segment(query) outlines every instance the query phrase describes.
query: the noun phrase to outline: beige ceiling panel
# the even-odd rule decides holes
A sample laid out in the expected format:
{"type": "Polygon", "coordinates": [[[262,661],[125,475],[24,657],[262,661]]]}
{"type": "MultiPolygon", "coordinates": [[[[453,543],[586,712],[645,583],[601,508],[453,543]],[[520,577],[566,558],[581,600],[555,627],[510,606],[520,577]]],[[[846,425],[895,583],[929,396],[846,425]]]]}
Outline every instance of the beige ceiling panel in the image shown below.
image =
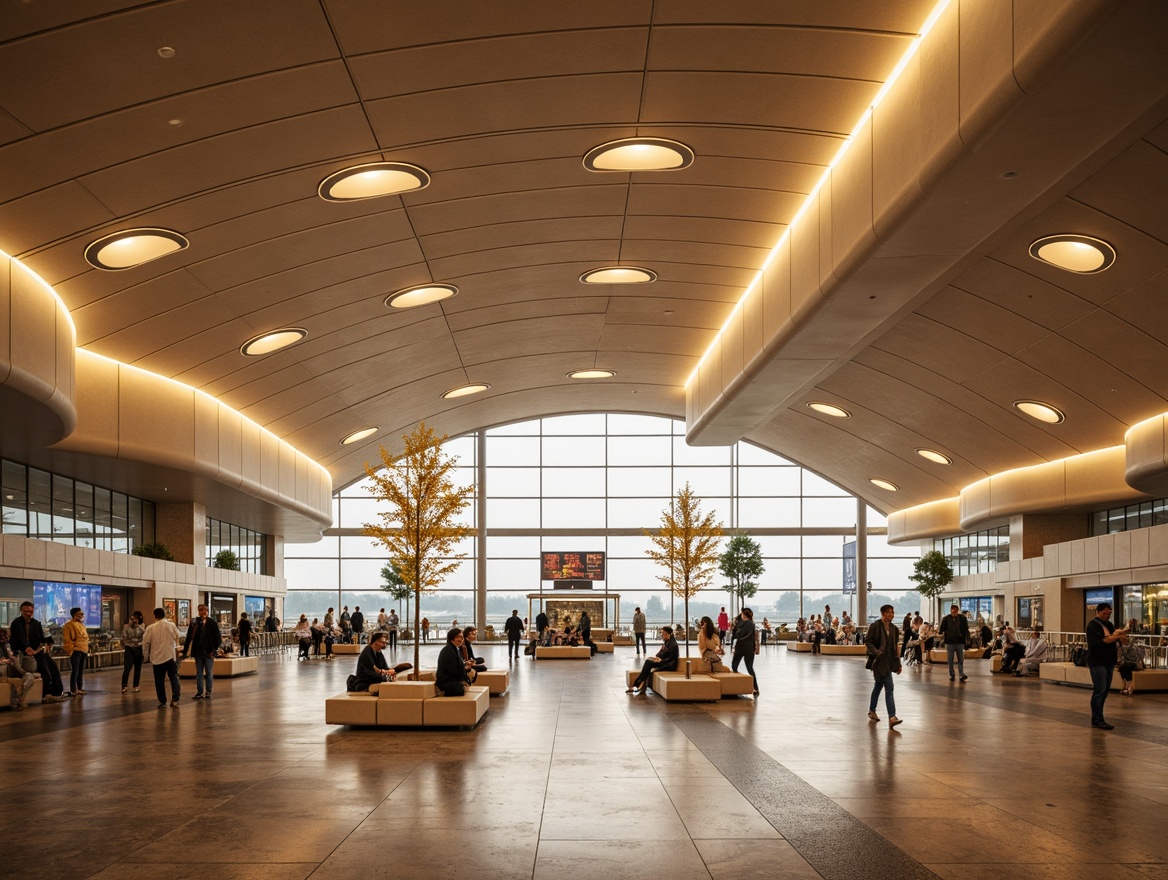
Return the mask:
{"type": "Polygon", "coordinates": [[[585,123],[607,125],[624,123],[636,118],[642,75],[638,72],[584,75],[479,85],[370,101],[364,104],[370,121],[380,141],[385,147],[479,134],[490,134],[517,128],[551,128],[585,123]]]}
{"type": "MultiPolygon", "coordinates": [[[[25,254],[42,243],[70,235],[81,225],[94,226],[110,221],[111,213],[82,186],[74,182],[68,182],[4,204],[0,205],[0,250],[18,257],[39,274],[37,257],[25,254]]],[[[77,246],[78,255],[84,246],[77,246]]]]}
{"type": "Polygon", "coordinates": [[[76,392],[75,397],[78,422],[75,430],[69,435],[71,440],[79,443],[99,455],[113,457],[117,455],[119,439],[118,364],[85,351],[77,351],[76,356],[76,392]]]}
{"type": "Polygon", "coordinates": [[[360,279],[385,270],[387,266],[406,267],[423,261],[416,242],[411,239],[332,257],[239,285],[220,292],[222,298],[239,314],[245,315],[291,298],[350,280],[360,279]]]}
{"type": "Polygon", "coordinates": [[[924,197],[920,182],[921,148],[920,128],[921,106],[921,54],[917,51],[902,71],[895,88],[889,91],[874,110],[867,126],[872,140],[871,172],[872,182],[872,224],[875,234],[882,240],[893,238],[896,227],[924,197]]]}
{"type": "Polygon", "coordinates": [[[158,315],[127,325],[115,332],[94,340],[87,346],[92,350],[126,363],[134,363],[140,358],[195,333],[215,328],[221,328],[236,316],[212,297],[198,302],[185,304],[158,315]]]}
{"type": "Polygon", "coordinates": [[[551,242],[505,248],[430,260],[429,263],[436,279],[453,281],[482,273],[498,272],[518,267],[530,267],[549,264],[571,264],[606,265],[613,259],[612,255],[616,249],[616,240],[598,240],[594,241],[551,242]]]}
{"type": "Polygon", "coordinates": [[[489,81],[499,82],[616,71],[639,71],[644,69],[647,33],[644,27],[589,30],[570,30],[508,36],[465,42],[444,42],[364,55],[351,59],[350,65],[362,97],[365,101],[413,93],[431,92],[489,81]]]}
{"type": "Polygon", "coordinates": [[[299,268],[317,261],[339,258],[390,243],[413,240],[413,235],[403,210],[321,225],[310,229],[284,234],[272,229],[269,237],[258,243],[214,258],[189,265],[187,271],[213,290],[226,290],[248,282],[299,268]]]}
{"type": "Polygon", "coordinates": [[[733,24],[740,23],[802,27],[859,29],[915,35],[935,5],[935,0],[905,0],[895,3],[872,3],[865,0],[818,0],[812,3],[776,3],[771,0],[744,0],[712,6],[704,0],[671,0],[666,4],[658,4],[654,9],[654,24],[698,23],[733,24]]]}
{"type": "Polygon", "coordinates": [[[764,74],[673,72],[651,72],[646,77],[642,116],[643,123],[691,122],[700,119],[719,124],[776,127],[847,136],[878,91],[879,84],[840,79],[764,74]]]}
{"type": "Polygon", "coordinates": [[[1057,330],[1089,313],[1095,308],[1093,304],[1056,285],[992,258],[985,258],[978,261],[951,283],[950,287],[968,292],[979,299],[1048,330],[1057,330]]]}
{"type": "Polygon", "coordinates": [[[193,193],[302,165],[318,162],[337,154],[360,154],[375,147],[365,116],[357,105],[313,113],[243,129],[193,144],[180,146],[81,177],[81,182],[117,214],[131,214],[193,193]]]}
{"type": "Polygon", "coordinates": [[[455,342],[463,362],[469,366],[486,363],[502,356],[512,357],[543,353],[571,348],[594,348],[598,345],[603,319],[601,315],[562,315],[510,321],[505,330],[496,325],[472,328],[454,333],[455,342]]]}
{"type": "Polygon", "coordinates": [[[916,315],[982,340],[993,348],[1006,353],[1016,352],[1036,342],[1048,333],[1048,329],[1002,307],[999,303],[991,302],[951,286],[942,290],[918,309],[916,315]]]}
{"type": "Polygon", "coordinates": [[[1012,4],[991,4],[961,3],[957,5],[960,25],[960,93],[962,137],[967,145],[974,146],[985,132],[1022,93],[1013,73],[1012,4]]]}
{"type": "Polygon", "coordinates": [[[760,268],[770,249],[761,247],[752,248],[706,242],[640,239],[626,241],[621,250],[621,263],[630,261],[637,266],[645,262],[654,267],[659,263],[694,263],[706,265],[748,270],[751,276],[760,268]]]}
{"type": "Polygon", "coordinates": [[[442,172],[439,184],[406,196],[407,206],[468,199],[472,197],[581,186],[603,187],[627,183],[627,175],[604,175],[587,172],[578,156],[569,156],[508,163],[457,168],[442,172]]]}
{"type": "Polygon", "coordinates": [[[1168,488],[1168,422],[1168,415],[1160,414],[1132,426],[1125,436],[1125,479],[1132,487],[1163,497],[1168,488]]]}
{"type": "MultiPolygon", "coordinates": [[[[776,160],[730,157],[714,155],[697,156],[693,164],[687,168],[672,172],[663,177],[661,172],[637,172],[632,175],[633,184],[651,186],[670,185],[752,188],[773,191],[777,194],[788,193],[805,194],[810,192],[820,178],[839,146],[839,140],[822,137],[822,165],[776,160]]],[[[775,216],[774,222],[786,222],[787,216],[775,216]]]]}
{"type": "Polygon", "coordinates": [[[684,216],[629,216],[624,223],[624,235],[627,240],[667,238],[673,240],[723,244],[761,248],[768,250],[774,246],[785,227],[775,224],[716,218],[684,216]]]}
{"type": "Polygon", "coordinates": [[[72,23],[80,19],[94,17],[140,5],[136,0],[94,0],[82,7],[66,4],[49,4],[23,3],[8,10],[0,19],[0,40],[5,42],[72,23]]]}
{"type": "Polygon", "coordinates": [[[353,102],[357,99],[343,63],[335,61],[260,76],[189,92],[81,121],[0,149],[0,200],[5,200],[139,157],[255,125],[353,102]]]}
{"type": "Polygon", "coordinates": [[[505,327],[512,321],[541,317],[601,314],[605,313],[608,297],[579,295],[574,297],[538,298],[464,310],[447,316],[447,323],[451,331],[456,332],[476,327],[494,325],[505,327]]]}
{"type": "MultiPolygon", "coordinates": [[[[649,333],[643,325],[629,324],[605,325],[602,341],[602,348],[607,351],[624,351],[692,357],[700,357],[710,343],[713,334],[708,330],[688,327],[662,326],[649,333]]],[[[684,382],[685,376],[677,376],[679,384],[684,382]]]]}
{"type": "Polygon", "coordinates": [[[1157,401],[1164,399],[1164,368],[1168,360],[1168,347],[1161,338],[1150,335],[1146,328],[1133,325],[1105,311],[1098,311],[1068,326],[1064,335],[1066,340],[1090,352],[1107,366],[1095,377],[1099,385],[1097,391],[1106,391],[1113,407],[1122,400],[1125,408],[1138,409],[1142,405],[1160,406],[1157,401]],[[1138,392],[1140,388],[1149,390],[1155,397],[1150,401],[1138,392]],[[1120,391],[1129,379],[1139,387],[1127,387],[1120,391]],[[1115,352],[1123,352],[1123,357],[1114,357],[1115,352]]]}
{"type": "Polygon", "coordinates": [[[1164,292],[1168,287],[1168,269],[1165,270],[1119,295],[1107,303],[1107,311],[1130,324],[1140,329],[1155,340],[1168,340],[1168,309],[1164,308],[1164,292]]]}
{"type": "Polygon", "coordinates": [[[910,44],[912,38],[903,34],[876,33],[857,30],[839,30],[725,25],[719,22],[714,26],[658,26],[653,31],[647,67],[651,70],[695,70],[782,74],[884,82],[910,44]]]}
{"type": "Polygon", "coordinates": [[[13,117],[0,108],[0,145],[5,145],[23,139],[34,133],[32,130],[20,123],[13,117]]]}
{"type": "Polygon", "coordinates": [[[237,386],[219,396],[229,405],[246,413],[248,408],[281,392],[290,389],[300,388],[306,391],[310,385],[321,382],[299,363],[291,362],[284,362],[281,367],[261,377],[237,386]]]}
{"type": "MultiPolygon", "coordinates": [[[[804,193],[790,193],[745,187],[717,186],[704,185],[700,186],[657,184],[632,187],[628,192],[628,213],[633,216],[686,216],[749,221],[766,224],[776,224],[784,222],[794,215],[806,197],[804,193]]],[[[770,244],[779,238],[775,235],[770,244]]]]}
{"type": "Polygon", "coordinates": [[[175,272],[128,288],[94,303],[73,308],[71,313],[76,324],[79,345],[88,345],[116,332],[129,324],[155,317],[182,306],[199,302],[210,295],[210,291],[186,272],[175,272]]]}
{"type": "Polygon", "coordinates": [[[648,296],[623,295],[613,297],[609,302],[605,321],[606,325],[629,324],[699,328],[716,331],[727,319],[733,307],[731,303],[690,301],[648,296]]]}
{"type": "Polygon", "coordinates": [[[910,315],[885,334],[875,345],[880,348],[930,368],[955,382],[962,382],[987,370],[1004,359],[1004,354],[980,339],[937,323],[920,315],[910,315]]]}
{"type": "Polygon", "coordinates": [[[177,462],[194,462],[194,411],[193,394],[188,392],[175,393],[173,385],[141,371],[122,367],[118,371],[118,440],[120,457],[149,463],[167,465],[177,462]]]}
{"type": "MultiPolygon", "coordinates": [[[[339,329],[392,314],[384,304],[385,298],[392,292],[430,280],[424,264],[419,263],[342,281],[338,284],[313,290],[274,302],[264,308],[247,311],[246,319],[257,331],[292,324],[305,326],[311,336],[339,329]]],[[[426,308],[409,312],[428,314],[426,308]]],[[[419,315],[410,320],[421,320],[419,315]]]]}
{"type": "Polygon", "coordinates": [[[422,369],[422,375],[441,369],[448,369],[454,365],[441,363],[441,359],[456,357],[449,329],[442,316],[429,316],[408,324],[389,319],[366,329],[355,327],[347,334],[335,334],[336,338],[323,337],[316,348],[299,352],[296,357],[315,375],[326,376],[339,369],[356,366],[369,372],[382,371],[381,381],[396,384],[403,369],[422,369]],[[432,353],[429,358],[418,358],[419,347],[432,353]],[[415,367],[410,366],[413,361],[426,362],[415,367]],[[376,364],[371,359],[380,359],[376,364]]]}
{"type": "Polygon", "coordinates": [[[1157,190],[1168,185],[1168,158],[1162,148],[1141,139],[1122,155],[1073,191],[1072,197],[1102,213],[1121,220],[1168,244],[1168,220],[1154,202],[1147,197],[1150,182],[1155,181],[1157,190]]]}
{"type": "Polygon", "coordinates": [[[405,4],[387,16],[380,0],[330,0],[327,5],[330,19],[346,52],[356,54],[408,46],[553,30],[566,30],[643,25],[648,24],[652,4],[647,0],[599,0],[585,4],[549,4],[529,0],[497,6],[486,6],[474,0],[455,0],[444,5],[440,16],[424,4],[405,4]]]}
{"type": "MultiPolygon", "coordinates": [[[[242,366],[244,359],[239,350],[240,345],[255,334],[254,329],[238,318],[182,338],[157,350],[144,355],[135,362],[140,367],[212,393],[212,382],[242,366]]],[[[101,352],[101,345],[93,345],[94,350],[101,352]]]]}
{"type": "Polygon", "coordinates": [[[43,130],[173,94],[220,82],[320,61],[337,56],[335,42],[319,4],[310,0],[291,0],[278,4],[242,4],[227,0],[206,0],[198,4],[150,4],[127,13],[88,20],[82,27],[62,28],[0,46],[0,81],[21,86],[6,90],[3,102],[8,111],[34,129],[43,130]],[[156,52],[162,46],[176,47],[176,56],[163,60],[156,52]],[[42,62],[49,56],[55,60],[50,66],[42,62]],[[278,36],[274,39],[261,39],[257,35],[278,36]],[[38,76],[23,75],[34,68],[38,76]]]}
{"type": "Polygon", "coordinates": [[[423,237],[422,246],[428,260],[433,260],[462,255],[471,255],[484,251],[569,242],[615,240],[621,236],[622,219],[619,215],[602,217],[566,217],[554,219],[490,223],[474,228],[430,235],[423,237]]]}
{"type": "Polygon", "coordinates": [[[624,213],[629,187],[623,183],[548,189],[501,194],[412,206],[409,210],[410,223],[419,236],[427,236],[444,231],[470,229],[497,223],[577,217],[620,215],[624,213]]]}
{"type": "Polygon", "coordinates": [[[960,506],[958,497],[953,497],[923,504],[891,512],[888,517],[888,543],[894,545],[911,541],[932,538],[949,537],[960,533],[960,506]]]}
{"type": "MultiPolygon", "coordinates": [[[[498,165],[501,172],[509,165],[519,165],[551,159],[572,160],[572,168],[583,172],[582,157],[597,144],[637,134],[635,125],[619,125],[527,131],[523,130],[503,131],[470,139],[411,145],[395,153],[386,154],[393,158],[412,162],[428,169],[441,183],[439,200],[449,189],[445,176],[455,171],[498,165]]],[[[435,200],[427,189],[406,195],[410,205],[435,200]]],[[[479,185],[486,183],[475,175],[462,174],[459,179],[479,185]]]]}

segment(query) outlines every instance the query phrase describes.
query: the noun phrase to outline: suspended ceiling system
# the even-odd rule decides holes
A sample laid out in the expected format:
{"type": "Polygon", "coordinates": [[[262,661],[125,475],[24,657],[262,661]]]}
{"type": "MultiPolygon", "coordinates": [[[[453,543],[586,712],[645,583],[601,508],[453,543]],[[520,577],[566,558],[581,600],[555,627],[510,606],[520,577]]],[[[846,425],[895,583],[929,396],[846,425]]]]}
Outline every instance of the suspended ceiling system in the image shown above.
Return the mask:
{"type": "MultiPolygon", "coordinates": [[[[450,435],[513,420],[566,412],[623,411],[686,417],[686,383],[781,239],[825,178],[839,200],[848,181],[825,175],[936,7],[934,0],[707,3],[690,0],[438,4],[285,0],[105,3],[8,3],[0,20],[0,247],[52,284],[73,317],[79,347],[193,386],[227,404],[328,469],[337,487],[358,478],[380,442],[392,447],[421,418],[450,435]],[[584,160],[596,147],[626,138],[660,138],[692,149],[669,171],[590,170],[584,160]],[[372,163],[396,163],[415,190],[370,199],[329,198],[331,175],[372,163]],[[161,257],[124,269],[94,242],[133,229],[163,230],[161,257]],[[641,283],[585,283],[586,272],[607,267],[644,268],[641,283]],[[411,289],[440,284],[433,303],[411,289]]],[[[1034,78],[962,109],[961,126],[979,132],[882,236],[837,273],[839,297],[822,280],[822,306],[794,316],[741,378],[688,412],[693,443],[754,439],[888,511],[949,496],[994,473],[1122,443],[1127,426],[1168,410],[1168,309],[1163,306],[1168,258],[1168,3],[1128,2],[976,3],[953,0],[913,63],[918,77],[948,51],[962,101],[1005,40],[1034,78]],[[1042,237],[1092,235],[1114,248],[1114,265],[1091,275],[1063,270],[1029,253],[1042,237]],[[1039,422],[1014,406],[1029,399],[1058,409],[1061,423],[1039,422]],[[840,408],[843,420],[809,408],[811,402],[840,408]],[[913,263],[940,254],[925,272],[913,263]]],[[[876,108],[921,123],[914,107],[876,108]]],[[[4,424],[0,440],[10,445],[19,425],[4,424]]]]}

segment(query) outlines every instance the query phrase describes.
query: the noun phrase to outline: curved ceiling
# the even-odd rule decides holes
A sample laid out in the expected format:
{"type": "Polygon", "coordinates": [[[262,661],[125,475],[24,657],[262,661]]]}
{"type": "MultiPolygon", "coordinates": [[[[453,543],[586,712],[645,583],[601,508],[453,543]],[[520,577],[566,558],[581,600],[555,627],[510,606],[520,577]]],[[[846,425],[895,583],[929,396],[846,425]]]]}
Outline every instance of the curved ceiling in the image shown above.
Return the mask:
{"type": "MultiPolygon", "coordinates": [[[[392,446],[420,418],[449,434],[544,414],[597,409],[685,416],[685,379],[934,7],[934,0],[706,3],[698,0],[405,4],[355,0],[211,0],[149,3],[105,0],[97,4],[14,4],[0,21],[0,245],[52,284],[74,316],[79,346],[206,390],[330,469],[336,486],[355,480],[380,441],[392,446]],[[408,162],[432,175],[425,190],[352,202],[319,199],[317,184],[344,167],[378,161],[408,162]],[[589,172],[581,158],[600,143],[639,135],[677,139],[694,149],[696,160],[682,171],[589,172]],[[129,270],[103,271],[86,264],[83,250],[95,239],[134,226],[181,232],[190,246],[129,270]],[[386,308],[387,295],[428,281],[457,285],[457,296],[407,311],[386,308]],[[651,285],[585,285],[581,273],[616,264],[644,266],[659,276],[651,285]],[[289,326],[308,331],[303,341],[263,357],[245,357],[239,347],[258,334],[289,326]],[[441,394],[471,381],[491,385],[479,395],[446,401],[441,394]],[[617,372],[611,379],[572,380],[569,371],[597,367],[617,372]],[[381,432],[345,448],[338,440],[367,425],[381,432]]],[[[946,496],[992,472],[1121,442],[1125,426],[1166,409],[1164,288],[1168,139],[1160,116],[1137,130],[1118,132],[1107,159],[1050,194],[1043,216],[1020,217],[961,275],[860,350],[803,397],[832,396],[855,414],[838,425],[793,404],[747,436],[847,487],[883,510],[946,496]],[[1025,252],[1033,238],[1070,227],[1106,238],[1121,252],[1116,267],[1099,276],[1067,276],[1035,263],[1025,252]],[[1040,396],[1076,413],[1055,430],[1014,415],[1008,405],[1020,396],[1040,396]],[[936,447],[955,462],[943,472],[914,455],[918,446],[936,447]],[[902,487],[895,500],[866,482],[876,472],[902,487]]]]}

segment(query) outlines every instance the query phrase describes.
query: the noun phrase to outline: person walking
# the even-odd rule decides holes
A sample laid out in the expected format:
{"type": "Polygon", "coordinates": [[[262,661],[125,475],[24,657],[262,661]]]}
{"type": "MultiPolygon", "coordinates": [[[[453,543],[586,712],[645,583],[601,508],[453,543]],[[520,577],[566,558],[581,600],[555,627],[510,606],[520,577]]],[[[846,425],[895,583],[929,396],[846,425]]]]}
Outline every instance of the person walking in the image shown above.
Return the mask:
{"type": "Polygon", "coordinates": [[[428,639],[430,623],[427,617],[422,617],[420,624],[420,632],[423,643],[428,643],[428,639]]]}
{"type": "Polygon", "coordinates": [[[390,649],[396,650],[398,637],[399,625],[400,621],[398,616],[396,610],[391,610],[388,615],[386,625],[384,630],[387,636],[387,643],[390,649]]]}
{"type": "Polygon", "coordinates": [[[1117,629],[1111,619],[1113,609],[1110,603],[1104,602],[1096,606],[1096,616],[1089,621],[1086,627],[1087,663],[1092,683],[1092,694],[1090,704],[1093,727],[1110,731],[1114,726],[1105,720],[1104,707],[1110,688],[1118,657],[1117,642],[1129,633],[1126,628],[1117,629]]]}
{"type": "Polygon", "coordinates": [[[140,611],[134,611],[131,615],[130,619],[122,628],[121,636],[124,652],[124,662],[121,683],[121,693],[126,694],[131,670],[133,670],[133,691],[138,694],[143,661],[142,640],[145,631],[144,618],[140,611]]]}
{"type": "Polygon", "coordinates": [[[242,612],[237,626],[240,646],[240,657],[246,657],[250,656],[250,645],[252,630],[252,623],[248,617],[247,612],[242,612]]]}
{"type": "Polygon", "coordinates": [[[955,680],[954,658],[957,662],[957,671],[960,676],[960,681],[965,682],[968,677],[964,672],[964,651],[969,638],[969,624],[967,618],[960,614],[958,604],[952,604],[949,615],[943,618],[939,626],[939,632],[943,638],[946,649],[950,682],[955,680]]]}
{"type": "Polygon", "coordinates": [[[752,609],[744,607],[739,615],[733,631],[733,638],[734,642],[731,668],[733,672],[737,672],[741,661],[745,661],[746,668],[754,682],[754,697],[760,696],[757,678],[754,669],[754,657],[758,650],[757,637],[757,632],[753,619],[752,609]]]}
{"type": "Polygon", "coordinates": [[[717,619],[717,625],[719,632],[720,642],[725,644],[727,633],[730,627],[730,622],[725,607],[722,606],[717,619]]]}
{"type": "Polygon", "coordinates": [[[159,709],[167,708],[165,684],[168,677],[171,685],[171,707],[176,707],[180,700],[181,690],[176,657],[176,646],[180,639],[180,634],[176,626],[165,617],[165,609],[157,608],[153,611],[154,623],[146,627],[142,639],[142,646],[144,661],[151,663],[159,709]]]}
{"type": "Polygon", "coordinates": [[[874,675],[874,685],[870,698],[868,717],[875,722],[880,720],[876,711],[880,691],[884,691],[886,707],[889,714],[889,728],[893,729],[903,722],[896,716],[893,674],[901,674],[902,670],[899,632],[893,621],[894,607],[889,604],[881,606],[881,619],[876,621],[869,627],[866,637],[868,664],[874,675]]]}
{"type": "Polygon", "coordinates": [[[513,609],[511,617],[508,618],[504,625],[504,629],[507,635],[508,643],[508,659],[519,659],[519,649],[521,640],[524,630],[523,621],[519,618],[517,609],[513,609]]]}
{"type": "Polygon", "coordinates": [[[640,656],[643,651],[647,657],[646,634],[646,617],[640,607],[636,607],[633,617],[633,631],[635,639],[636,651],[636,655],[640,656]]]}
{"type": "Polygon", "coordinates": [[[62,630],[62,647],[69,658],[71,667],[70,690],[74,695],[84,695],[84,673],[89,651],[89,641],[88,632],[83,622],[85,615],[81,607],[75,607],[70,610],[70,620],[66,622],[62,630]]]}

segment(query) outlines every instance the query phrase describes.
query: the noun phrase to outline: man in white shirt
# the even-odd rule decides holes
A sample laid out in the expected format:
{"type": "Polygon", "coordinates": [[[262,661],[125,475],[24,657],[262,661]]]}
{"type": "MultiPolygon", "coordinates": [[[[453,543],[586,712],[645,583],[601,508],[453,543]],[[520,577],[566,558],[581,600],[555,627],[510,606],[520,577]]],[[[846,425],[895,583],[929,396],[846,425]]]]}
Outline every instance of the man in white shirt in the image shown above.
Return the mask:
{"type": "Polygon", "coordinates": [[[166,677],[170,679],[172,695],[170,705],[174,708],[180,701],[180,684],[178,672],[176,646],[181,637],[177,627],[170,621],[166,619],[164,609],[157,607],[154,611],[155,622],[146,627],[142,639],[143,660],[152,664],[154,678],[160,709],[167,707],[165,684],[166,677]]]}

